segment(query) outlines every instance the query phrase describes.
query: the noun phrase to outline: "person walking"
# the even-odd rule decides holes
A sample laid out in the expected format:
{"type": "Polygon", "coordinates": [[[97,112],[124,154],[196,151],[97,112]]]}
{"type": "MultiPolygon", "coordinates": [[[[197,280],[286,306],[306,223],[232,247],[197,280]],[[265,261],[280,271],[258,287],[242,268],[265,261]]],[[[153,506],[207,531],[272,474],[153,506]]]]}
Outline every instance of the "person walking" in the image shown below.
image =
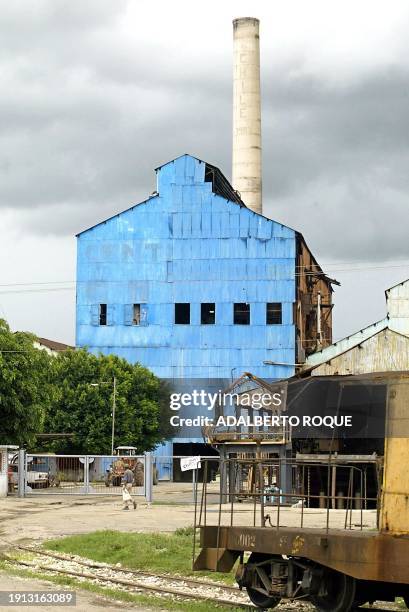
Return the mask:
{"type": "Polygon", "coordinates": [[[136,502],[133,500],[131,495],[134,477],[134,474],[127,463],[124,466],[124,473],[122,479],[123,490],[122,492],[124,504],[123,510],[129,510],[129,503],[133,503],[134,510],[137,507],[136,502]]]}

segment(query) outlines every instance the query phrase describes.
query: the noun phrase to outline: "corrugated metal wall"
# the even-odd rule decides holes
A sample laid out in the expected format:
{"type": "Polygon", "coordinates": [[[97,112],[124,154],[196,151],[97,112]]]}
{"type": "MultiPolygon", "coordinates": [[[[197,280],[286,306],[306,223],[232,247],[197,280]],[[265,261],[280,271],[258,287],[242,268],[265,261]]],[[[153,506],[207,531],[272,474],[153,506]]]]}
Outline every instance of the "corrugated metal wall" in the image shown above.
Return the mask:
{"type": "Polygon", "coordinates": [[[386,328],[367,339],[357,346],[349,349],[344,353],[334,357],[316,368],[310,373],[314,376],[323,375],[338,375],[361,374],[373,372],[409,370],[409,338],[386,328]]]}
{"type": "Polygon", "coordinates": [[[80,234],[78,240],[77,289],[77,346],[88,346],[92,351],[113,352],[133,362],[139,361],[164,378],[231,378],[232,372],[237,376],[247,369],[264,378],[286,377],[293,373],[293,367],[275,367],[263,365],[263,359],[292,364],[295,359],[293,313],[293,303],[295,299],[295,231],[258,215],[213,193],[211,183],[204,181],[205,164],[189,156],[182,156],[158,170],[158,195],[80,234]],[[233,302],[249,302],[251,306],[251,326],[233,325],[233,302]],[[265,314],[266,302],[281,302],[283,306],[283,325],[266,325],[265,314]],[[174,302],[191,302],[191,325],[174,325],[174,302]],[[202,302],[216,302],[216,325],[200,325],[200,306],[202,302]],[[145,319],[140,327],[130,325],[128,310],[132,303],[142,303],[145,319]],[[99,303],[108,303],[108,326],[99,326],[97,312],[99,303]]]}
{"type": "MultiPolygon", "coordinates": [[[[78,240],[77,267],[77,346],[86,346],[93,352],[114,353],[132,362],[139,361],[161,378],[179,380],[179,389],[204,388],[215,393],[246,370],[266,379],[288,377],[294,373],[293,366],[270,366],[262,364],[264,360],[293,364],[295,360],[295,328],[293,322],[293,303],[295,299],[295,274],[296,236],[293,230],[265,218],[212,192],[212,183],[205,181],[205,163],[189,156],[182,156],[158,170],[158,195],[80,234],[78,240]],[[233,302],[251,303],[251,325],[233,325],[233,302]],[[175,302],[189,302],[191,306],[191,325],[174,325],[174,306],[175,302]],[[282,302],[282,325],[266,325],[266,302],[282,302]],[[216,325],[200,325],[200,303],[216,303],[216,325]],[[134,303],[141,304],[141,325],[131,325],[130,309],[134,303]],[[98,304],[107,304],[107,326],[99,326],[98,304]],[[207,379],[199,387],[197,379],[207,379]]],[[[184,441],[200,441],[200,429],[197,433],[184,432],[184,441]]],[[[171,446],[166,445],[164,454],[172,454],[171,446]]]]}
{"type": "Polygon", "coordinates": [[[409,335],[409,281],[405,281],[391,288],[386,291],[387,309],[389,324],[390,328],[404,334],[409,335]]]}

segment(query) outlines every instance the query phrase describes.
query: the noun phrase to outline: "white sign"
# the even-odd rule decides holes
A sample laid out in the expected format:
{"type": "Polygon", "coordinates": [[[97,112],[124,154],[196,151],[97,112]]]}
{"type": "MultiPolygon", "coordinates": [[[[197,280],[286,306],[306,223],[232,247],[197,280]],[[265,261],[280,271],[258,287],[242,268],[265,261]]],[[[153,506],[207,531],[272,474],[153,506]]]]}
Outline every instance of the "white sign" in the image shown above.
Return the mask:
{"type": "Polygon", "coordinates": [[[201,467],[201,460],[200,456],[194,456],[190,457],[185,457],[180,459],[180,464],[182,473],[183,472],[185,471],[197,469],[201,467]]]}

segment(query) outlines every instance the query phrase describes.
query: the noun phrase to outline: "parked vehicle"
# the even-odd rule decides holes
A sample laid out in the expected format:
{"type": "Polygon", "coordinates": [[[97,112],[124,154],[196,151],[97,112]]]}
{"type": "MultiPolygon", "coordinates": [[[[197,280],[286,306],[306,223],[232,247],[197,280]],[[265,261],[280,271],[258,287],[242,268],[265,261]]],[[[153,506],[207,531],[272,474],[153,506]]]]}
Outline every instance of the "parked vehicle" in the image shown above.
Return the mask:
{"type": "MultiPolygon", "coordinates": [[[[118,446],[115,450],[118,458],[113,461],[110,468],[106,471],[105,483],[106,487],[115,486],[120,486],[125,468],[127,464],[134,473],[134,485],[139,487],[144,485],[144,463],[136,456],[137,448],[132,446],[118,446]]],[[[157,475],[156,466],[153,469],[153,484],[157,484],[157,475]]]]}
{"type": "MultiPolygon", "coordinates": [[[[30,470],[30,465],[26,475],[26,482],[29,487],[33,488],[46,488],[50,486],[50,475],[46,472],[42,472],[30,470]]],[[[18,463],[14,463],[9,466],[8,475],[9,473],[9,482],[13,488],[17,488],[18,482],[18,463]]]]}
{"type": "Polygon", "coordinates": [[[144,467],[142,463],[136,456],[137,448],[132,446],[117,446],[115,452],[119,457],[113,461],[110,467],[107,471],[105,479],[105,484],[107,487],[114,486],[120,486],[125,469],[125,465],[129,466],[134,473],[134,486],[143,486],[144,482],[144,467]]]}

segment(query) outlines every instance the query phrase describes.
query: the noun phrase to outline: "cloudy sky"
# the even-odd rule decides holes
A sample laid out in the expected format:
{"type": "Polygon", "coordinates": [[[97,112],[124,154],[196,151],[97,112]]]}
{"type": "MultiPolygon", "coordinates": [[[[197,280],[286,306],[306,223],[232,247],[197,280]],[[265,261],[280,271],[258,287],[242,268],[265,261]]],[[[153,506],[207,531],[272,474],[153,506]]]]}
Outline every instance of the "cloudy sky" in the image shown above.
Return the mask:
{"type": "Polygon", "coordinates": [[[7,318],[14,329],[27,329],[56,340],[74,342],[75,233],[147,197],[155,189],[154,167],[187,151],[218,166],[231,178],[232,18],[247,15],[261,18],[261,31],[264,210],[266,214],[301,231],[324,268],[343,283],[335,292],[334,331],[338,338],[384,316],[384,288],[409,277],[409,6],[406,0],[305,1],[209,0],[204,4],[185,0],[16,0],[1,3],[0,28],[0,195],[2,238],[0,242],[0,316],[7,318]]]}

